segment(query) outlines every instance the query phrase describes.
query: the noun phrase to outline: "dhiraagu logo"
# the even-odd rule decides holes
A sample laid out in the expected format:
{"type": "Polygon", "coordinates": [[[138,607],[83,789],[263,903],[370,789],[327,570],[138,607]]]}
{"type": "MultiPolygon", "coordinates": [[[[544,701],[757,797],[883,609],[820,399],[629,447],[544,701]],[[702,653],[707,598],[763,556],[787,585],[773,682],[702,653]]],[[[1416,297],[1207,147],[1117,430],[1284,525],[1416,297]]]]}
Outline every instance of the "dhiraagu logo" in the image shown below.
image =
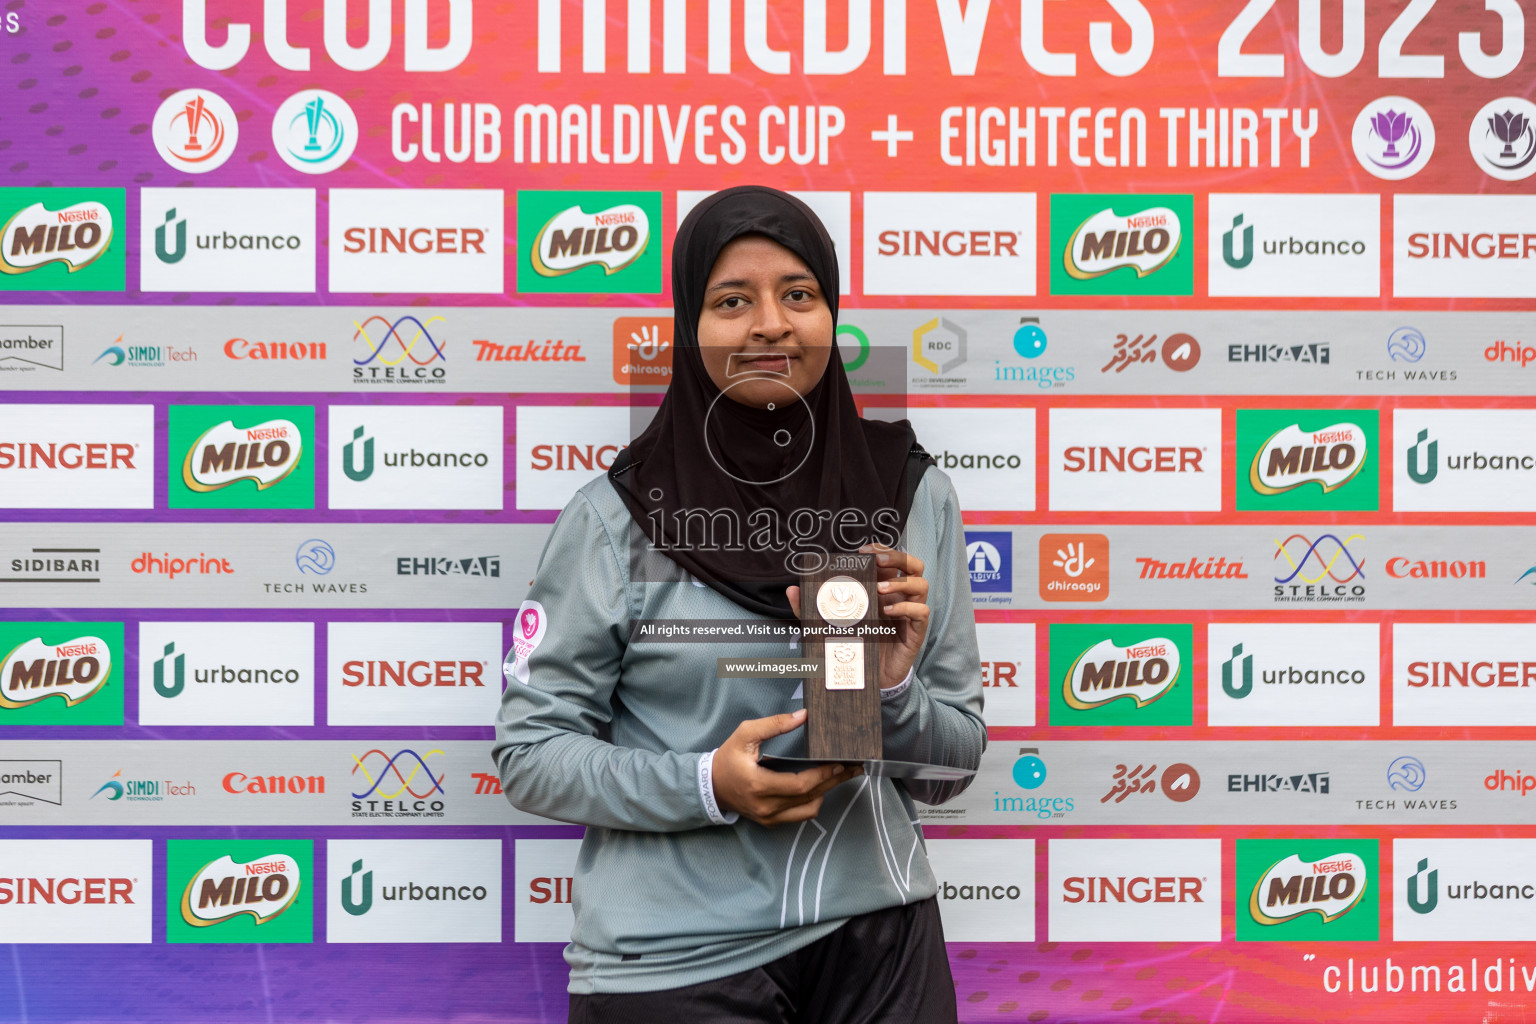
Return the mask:
{"type": "Polygon", "coordinates": [[[1193,197],[1188,195],[1095,194],[1051,196],[1051,293],[1059,295],[1193,295],[1193,197]]]}
{"type": "Polygon", "coordinates": [[[0,188],[0,291],[122,291],[125,287],[125,254],[126,210],[124,189],[36,188],[0,188]]]}
{"type": "Polygon", "coordinates": [[[167,840],[166,942],[175,943],[310,943],[313,939],[313,842],[308,840],[173,840],[167,840]]]}
{"type": "Polygon", "coordinates": [[[172,406],[169,411],[169,444],[173,463],[167,477],[170,508],[233,508],[310,509],[314,508],[314,408],[309,406],[172,406]]]}
{"type": "Polygon", "coordinates": [[[121,622],[0,622],[0,726],[41,725],[122,725],[124,716],[123,673],[124,628],[121,622]]]}
{"type": "Polygon", "coordinates": [[[521,292],[657,294],[661,289],[661,243],[656,233],[661,225],[661,192],[576,191],[570,192],[521,191],[517,197],[518,243],[517,286],[521,292]]]}
{"type": "Polygon", "coordinates": [[[1192,682],[1193,627],[1188,624],[1139,624],[1125,625],[1051,625],[1050,630],[1050,725],[1126,725],[1185,726],[1193,724],[1192,682]]]}

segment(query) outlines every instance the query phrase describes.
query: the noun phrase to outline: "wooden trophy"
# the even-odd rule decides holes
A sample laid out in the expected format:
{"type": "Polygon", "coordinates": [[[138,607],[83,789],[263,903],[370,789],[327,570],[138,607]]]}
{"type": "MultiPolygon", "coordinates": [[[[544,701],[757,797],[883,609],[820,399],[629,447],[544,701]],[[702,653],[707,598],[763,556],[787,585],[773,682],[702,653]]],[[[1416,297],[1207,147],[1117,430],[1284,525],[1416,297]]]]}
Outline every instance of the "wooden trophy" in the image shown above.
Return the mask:
{"type": "Polygon", "coordinates": [[[880,699],[880,667],[883,644],[857,636],[857,629],[879,624],[879,607],[876,564],[873,554],[833,554],[821,570],[801,576],[800,617],[803,629],[802,657],[823,662],[822,671],[805,677],[804,698],[807,714],[806,733],[808,757],[817,761],[858,763],[883,757],[880,699]]]}

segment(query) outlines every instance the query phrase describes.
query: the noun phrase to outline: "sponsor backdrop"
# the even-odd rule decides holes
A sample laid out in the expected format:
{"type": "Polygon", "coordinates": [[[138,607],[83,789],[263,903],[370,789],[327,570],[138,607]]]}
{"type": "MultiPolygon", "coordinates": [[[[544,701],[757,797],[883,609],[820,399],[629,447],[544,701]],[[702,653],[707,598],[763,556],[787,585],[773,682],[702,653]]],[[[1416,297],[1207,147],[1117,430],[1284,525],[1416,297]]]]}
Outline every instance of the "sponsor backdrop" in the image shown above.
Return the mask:
{"type": "Polygon", "coordinates": [[[910,417],[962,497],[991,738],[977,782],[949,806],[921,809],[965,1021],[1523,1020],[1536,1011],[1536,812],[1536,331],[1536,113],[1529,3],[1109,0],[1106,4],[608,0],[272,0],[57,4],[17,0],[0,11],[0,520],[0,940],[9,944],[0,1019],[32,1022],[562,1021],[578,828],[513,811],[487,757],[506,650],[532,641],[514,618],[556,513],[643,425],[671,372],[670,237],[683,214],[715,188],[758,181],[795,191],[822,215],[840,252],[843,360],[868,415],[910,417]]]}

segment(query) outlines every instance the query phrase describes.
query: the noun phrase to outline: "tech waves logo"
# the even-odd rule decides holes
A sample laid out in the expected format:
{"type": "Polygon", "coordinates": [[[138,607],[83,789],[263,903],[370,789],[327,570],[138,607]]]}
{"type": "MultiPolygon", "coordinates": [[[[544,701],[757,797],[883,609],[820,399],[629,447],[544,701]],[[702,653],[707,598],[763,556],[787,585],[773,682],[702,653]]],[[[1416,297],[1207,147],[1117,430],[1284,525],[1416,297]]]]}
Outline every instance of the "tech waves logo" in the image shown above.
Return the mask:
{"type": "Polygon", "coordinates": [[[1365,895],[1369,882],[1364,860],[1359,855],[1344,851],[1313,862],[1293,854],[1274,864],[1261,875],[1250,896],[1249,911],[1253,921],[1263,925],[1278,925],[1309,914],[1318,915],[1323,923],[1334,921],[1354,909],[1365,895]]]}
{"type": "Polygon", "coordinates": [[[374,748],[359,756],[354,754],[351,774],[357,791],[352,793],[352,817],[441,818],[444,814],[444,779],[427,764],[430,758],[446,756],[442,750],[432,749],[424,755],[406,747],[393,754],[374,748]]]}
{"type": "Polygon", "coordinates": [[[1239,510],[1376,511],[1379,501],[1376,442],[1380,414],[1375,410],[1354,410],[1348,420],[1336,420],[1337,413],[1313,410],[1237,410],[1237,465],[1248,467],[1237,488],[1236,505],[1239,510]]]}
{"type": "Polygon", "coordinates": [[[293,907],[302,887],[302,875],[299,862],[288,854],[276,854],[243,864],[226,855],[205,865],[194,873],[183,891],[179,907],[181,920],[192,927],[201,928],[217,925],[244,915],[249,916],[258,927],[272,921],[293,907]]]}
{"type": "Polygon", "coordinates": [[[51,697],[59,697],[65,707],[73,707],[98,694],[110,679],[113,662],[110,646],[100,636],[84,635],[56,644],[45,644],[40,637],[35,637],[13,648],[0,663],[0,708],[19,709],[34,705],[51,697]]]}
{"type": "Polygon", "coordinates": [[[1354,478],[1364,466],[1368,443],[1365,431],[1355,424],[1344,422],[1309,431],[1293,424],[1274,434],[1264,442],[1250,465],[1249,481],[1256,491],[1267,495],[1280,494],[1308,483],[1318,483],[1325,493],[1338,489],[1354,478]]]}
{"type": "Polygon", "coordinates": [[[562,276],[588,266],[600,266],[609,276],[633,264],[644,252],[650,240],[650,222],[644,210],[634,204],[621,204],[595,213],[587,213],[578,205],[563,210],[546,222],[536,235],[531,256],[535,271],[545,277],[562,276]]]}
{"type": "Polygon", "coordinates": [[[1080,710],[1090,710],[1114,700],[1125,698],[1139,708],[1147,706],[1165,695],[1178,681],[1182,665],[1178,646],[1171,640],[1158,637],[1123,647],[1106,638],[1081,654],[1069,670],[1063,682],[1062,694],[1068,706],[1080,710]]]}
{"type": "Polygon", "coordinates": [[[255,482],[258,491],[265,490],[285,479],[297,468],[303,452],[303,439],[297,424],[285,419],[274,419],[239,429],[229,420],[219,423],[199,436],[187,453],[182,466],[182,480],[189,489],[204,493],[221,489],[243,480],[255,482]]]}
{"type": "Polygon", "coordinates": [[[443,316],[430,316],[424,321],[409,313],[392,321],[374,314],[361,322],[354,321],[354,350],[363,352],[361,358],[354,357],[353,383],[397,383],[442,384],[445,378],[446,343],[433,336],[432,327],[444,323],[443,316]]]}
{"type": "Polygon", "coordinates": [[[1193,198],[1186,195],[1052,195],[1051,200],[1051,245],[1061,258],[1051,266],[1051,294],[1133,294],[1188,295],[1193,293],[1193,255],[1185,236],[1193,222],[1193,198]]]}

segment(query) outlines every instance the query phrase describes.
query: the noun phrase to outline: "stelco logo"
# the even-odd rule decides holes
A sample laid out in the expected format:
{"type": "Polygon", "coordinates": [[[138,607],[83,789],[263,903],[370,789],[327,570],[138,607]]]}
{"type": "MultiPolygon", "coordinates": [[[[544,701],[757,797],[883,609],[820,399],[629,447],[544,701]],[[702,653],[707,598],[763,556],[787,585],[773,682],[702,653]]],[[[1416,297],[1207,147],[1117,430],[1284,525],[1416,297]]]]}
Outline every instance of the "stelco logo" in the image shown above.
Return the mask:
{"type": "Polygon", "coordinates": [[[632,204],[623,204],[588,215],[579,205],[570,207],[555,215],[538,231],[531,256],[533,267],[543,277],[555,277],[565,275],[590,265],[601,265],[609,276],[634,263],[645,251],[650,238],[649,220],[643,208],[632,204]]]}
{"type": "Polygon", "coordinates": [[[1250,483],[1258,493],[1268,495],[1281,494],[1311,482],[1319,483],[1325,493],[1341,487],[1355,477],[1366,463],[1367,437],[1363,428],[1351,423],[1340,423],[1315,431],[1302,431],[1298,424],[1293,424],[1274,434],[1261,445],[1250,467],[1250,483]]]}
{"type": "Polygon", "coordinates": [[[54,262],[64,263],[70,273],[88,266],[107,252],[113,236],[112,214],[105,205],[96,201],[83,201],[52,212],[41,203],[34,203],[14,215],[0,230],[0,272],[11,274],[27,273],[54,262]]]}
{"type": "Polygon", "coordinates": [[[208,927],[247,914],[254,918],[256,925],[264,924],[276,918],[294,904],[302,884],[299,864],[293,857],[283,854],[260,859],[250,863],[238,863],[227,855],[206,865],[195,873],[185,888],[180,904],[181,919],[187,924],[196,927],[208,927]]]}
{"type": "Polygon", "coordinates": [[[1064,679],[1063,694],[1068,706],[1080,710],[1089,710],[1123,697],[1131,699],[1137,707],[1144,707],[1165,695],[1177,682],[1181,666],[1179,647],[1170,639],[1154,638],[1125,647],[1118,646],[1110,639],[1100,641],[1077,658],[1064,679]]]}
{"type": "Polygon", "coordinates": [[[1101,210],[1082,223],[1072,235],[1064,255],[1065,271],[1074,278],[1084,280],[1098,277],[1123,267],[1133,268],[1139,277],[1145,277],[1166,265],[1178,251],[1182,237],[1181,221],[1174,211],[1165,207],[1155,207],[1125,216],[1117,216],[1112,209],[1101,210]]]}
{"type": "Polygon", "coordinates": [[[51,696],[60,696],[68,707],[79,704],[99,692],[109,679],[112,666],[110,649],[105,641],[93,636],[84,636],[59,644],[44,644],[40,637],[34,638],[13,649],[0,664],[0,707],[16,709],[31,706],[51,696]]]}
{"type": "Polygon", "coordinates": [[[1342,852],[1315,862],[1307,862],[1294,854],[1273,865],[1260,878],[1251,893],[1249,911],[1254,921],[1266,925],[1281,924],[1309,913],[1318,914],[1325,923],[1339,918],[1355,907],[1365,894],[1368,880],[1364,862],[1358,855],[1342,852]]]}
{"type": "Polygon", "coordinates": [[[278,418],[249,428],[237,428],[228,420],[214,426],[197,439],[187,453],[182,469],[183,482],[193,491],[210,493],[244,480],[254,481],[258,490],[264,490],[283,480],[296,469],[303,453],[302,437],[296,423],[278,418]]]}

